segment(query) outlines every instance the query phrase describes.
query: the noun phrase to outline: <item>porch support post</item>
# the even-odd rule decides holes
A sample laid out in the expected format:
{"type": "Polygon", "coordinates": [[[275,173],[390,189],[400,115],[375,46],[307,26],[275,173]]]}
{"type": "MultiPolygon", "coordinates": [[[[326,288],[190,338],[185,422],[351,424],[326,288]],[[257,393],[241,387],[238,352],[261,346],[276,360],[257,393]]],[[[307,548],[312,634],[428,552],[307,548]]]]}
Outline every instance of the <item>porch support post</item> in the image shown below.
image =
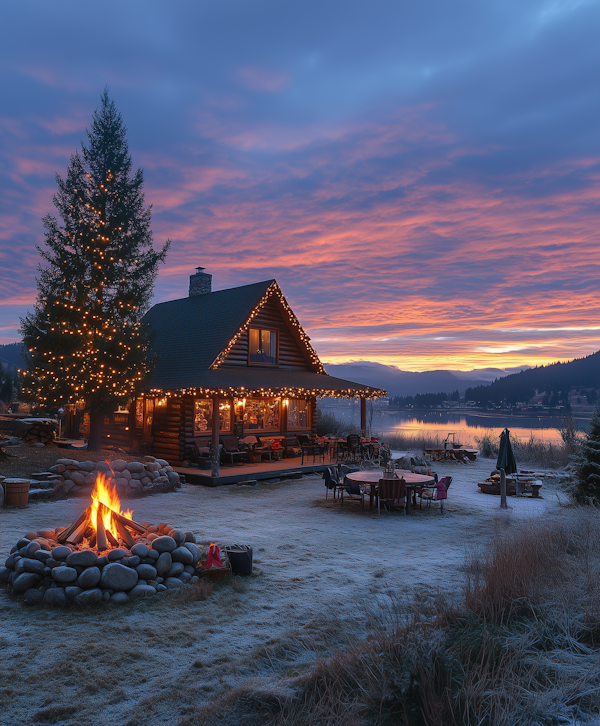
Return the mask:
{"type": "Polygon", "coordinates": [[[215,446],[219,444],[219,399],[218,395],[214,395],[212,401],[213,401],[212,422],[212,445],[215,446]]]}
{"type": "Polygon", "coordinates": [[[363,434],[366,433],[366,400],[365,396],[360,396],[360,427],[363,434]]]}

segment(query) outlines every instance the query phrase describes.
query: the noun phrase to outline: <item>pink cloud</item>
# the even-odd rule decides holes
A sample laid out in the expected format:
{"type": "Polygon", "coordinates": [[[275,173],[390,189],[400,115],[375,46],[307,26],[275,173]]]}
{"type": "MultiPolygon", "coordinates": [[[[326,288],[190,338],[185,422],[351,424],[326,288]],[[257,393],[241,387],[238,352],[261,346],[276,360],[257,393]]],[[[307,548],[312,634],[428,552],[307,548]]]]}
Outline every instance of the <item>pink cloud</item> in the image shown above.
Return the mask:
{"type": "Polygon", "coordinates": [[[289,75],[282,72],[254,66],[245,66],[237,70],[237,75],[243,86],[249,90],[263,92],[274,93],[282,90],[288,86],[291,80],[289,75]]]}

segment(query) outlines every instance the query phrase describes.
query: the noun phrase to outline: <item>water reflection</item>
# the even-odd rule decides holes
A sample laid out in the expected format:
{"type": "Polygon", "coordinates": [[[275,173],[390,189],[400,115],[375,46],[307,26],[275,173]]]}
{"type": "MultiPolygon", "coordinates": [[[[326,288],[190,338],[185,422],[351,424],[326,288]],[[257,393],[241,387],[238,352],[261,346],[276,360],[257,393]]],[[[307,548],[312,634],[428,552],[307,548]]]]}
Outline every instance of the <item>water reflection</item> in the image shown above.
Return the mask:
{"type": "MultiPolygon", "coordinates": [[[[424,411],[404,412],[389,412],[384,409],[374,409],[370,420],[371,428],[383,435],[395,433],[416,437],[423,434],[429,437],[438,437],[441,442],[449,432],[455,432],[457,440],[464,444],[476,445],[476,439],[488,432],[497,437],[505,427],[509,428],[512,436],[528,441],[532,435],[538,440],[560,443],[561,439],[558,428],[561,424],[561,419],[557,417],[546,417],[502,416],[480,412],[467,413],[463,412],[424,411]]],[[[356,425],[360,425],[360,410],[358,406],[343,405],[339,406],[323,406],[323,410],[329,411],[339,419],[347,421],[356,425]]],[[[575,422],[582,431],[586,428],[588,421],[575,422]]]]}

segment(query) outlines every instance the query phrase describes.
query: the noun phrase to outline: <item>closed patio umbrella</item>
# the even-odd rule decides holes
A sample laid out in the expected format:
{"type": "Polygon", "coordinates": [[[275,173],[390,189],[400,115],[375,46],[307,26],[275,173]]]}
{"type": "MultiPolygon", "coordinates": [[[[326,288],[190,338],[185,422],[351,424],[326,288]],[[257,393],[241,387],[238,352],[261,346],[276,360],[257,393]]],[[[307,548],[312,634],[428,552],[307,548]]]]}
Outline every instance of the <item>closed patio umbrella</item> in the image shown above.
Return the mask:
{"type": "Polygon", "coordinates": [[[500,436],[500,441],[499,452],[496,467],[498,469],[504,469],[505,473],[509,475],[517,472],[517,466],[510,441],[509,430],[506,427],[500,436]]]}

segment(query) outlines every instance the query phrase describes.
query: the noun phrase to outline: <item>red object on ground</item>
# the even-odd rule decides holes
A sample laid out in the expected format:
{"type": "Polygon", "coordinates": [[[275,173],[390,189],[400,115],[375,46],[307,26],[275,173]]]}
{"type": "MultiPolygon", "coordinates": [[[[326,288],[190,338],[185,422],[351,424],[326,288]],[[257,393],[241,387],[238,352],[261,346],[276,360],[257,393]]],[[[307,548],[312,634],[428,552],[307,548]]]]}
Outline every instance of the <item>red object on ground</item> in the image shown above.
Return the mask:
{"type": "Polygon", "coordinates": [[[208,550],[207,559],[207,568],[214,567],[223,567],[220,557],[218,545],[211,543],[208,550]]]}

